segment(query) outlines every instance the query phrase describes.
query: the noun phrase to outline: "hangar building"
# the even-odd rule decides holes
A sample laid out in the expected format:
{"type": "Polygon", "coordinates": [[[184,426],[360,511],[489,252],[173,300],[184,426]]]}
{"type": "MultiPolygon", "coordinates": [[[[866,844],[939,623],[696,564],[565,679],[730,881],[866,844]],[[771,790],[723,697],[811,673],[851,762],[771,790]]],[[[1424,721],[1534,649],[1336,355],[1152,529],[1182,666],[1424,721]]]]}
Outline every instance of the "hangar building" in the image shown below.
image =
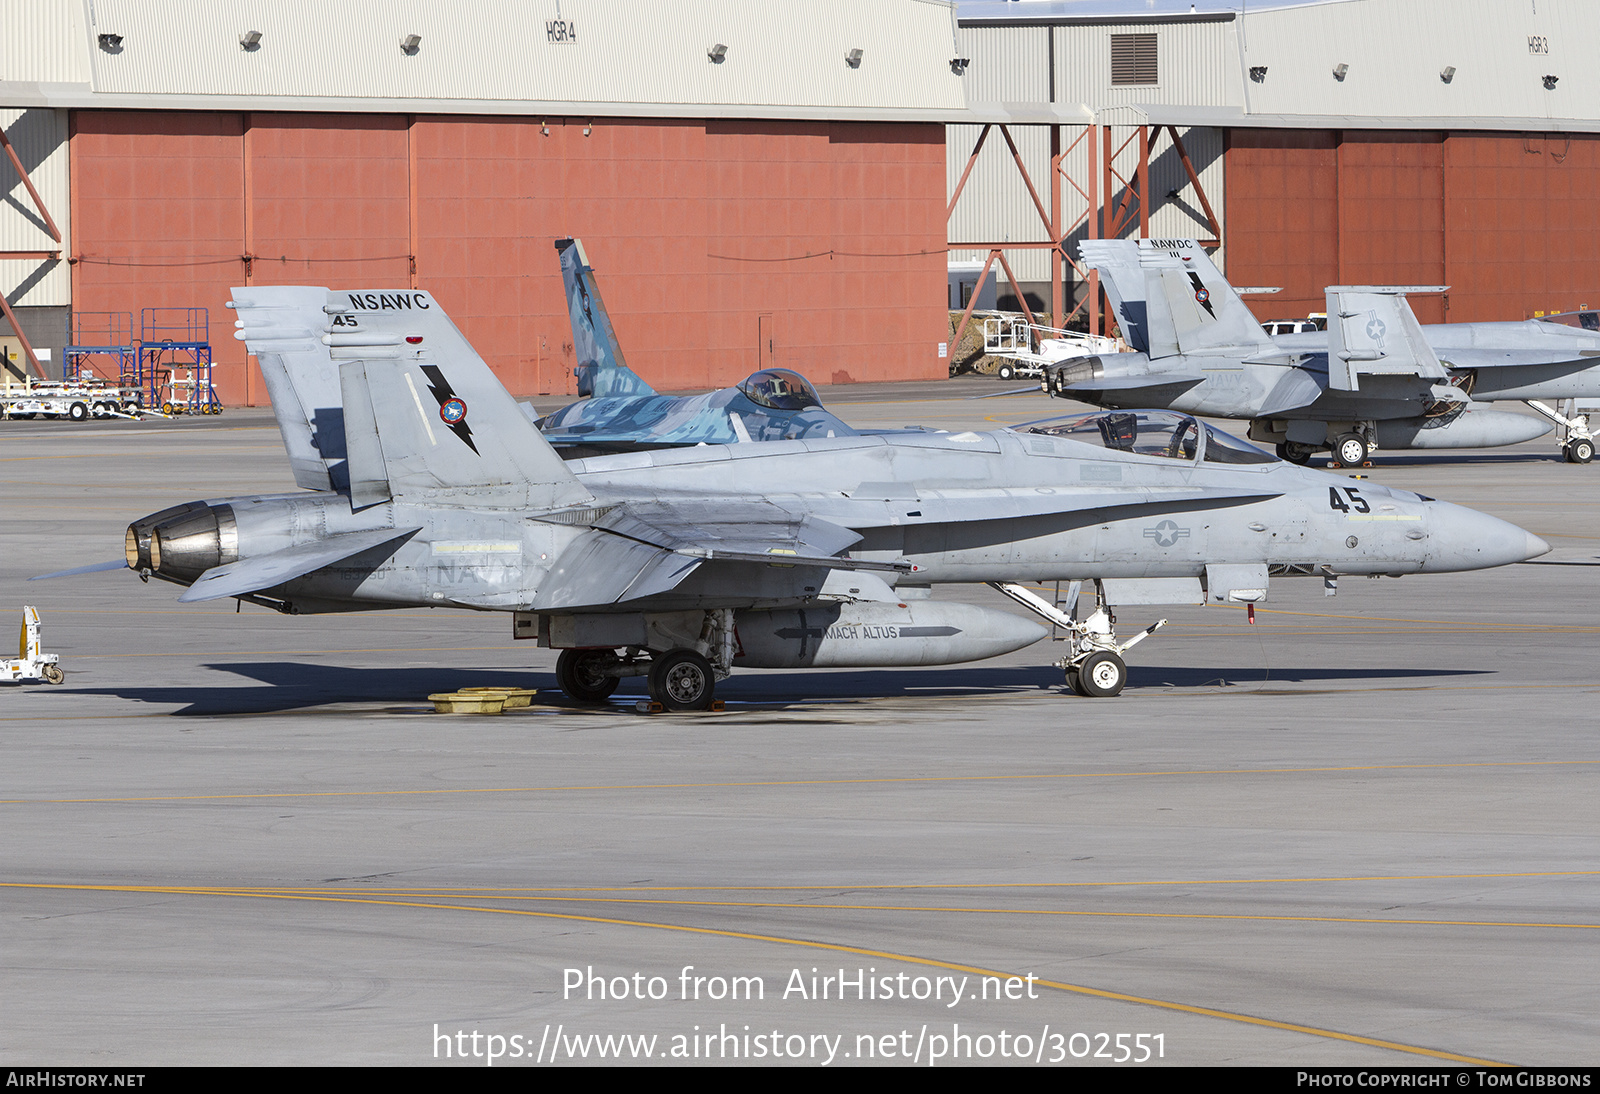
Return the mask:
{"type": "MultiPolygon", "coordinates": [[[[1250,298],[1259,318],[1285,318],[1324,310],[1323,287],[1333,284],[1448,284],[1449,294],[1412,299],[1423,322],[1501,320],[1600,305],[1600,68],[1600,25],[1586,0],[1343,0],[1270,10],[1133,18],[1075,18],[1082,5],[980,0],[963,5],[960,34],[969,107],[983,121],[1006,124],[1042,206],[1052,185],[1052,129],[1065,163],[1058,234],[1071,252],[1088,231],[1089,190],[1111,197],[1095,206],[1124,217],[1117,234],[1151,237],[1215,238],[1220,262],[1235,285],[1283,286],[1279,295],[1250,298]],[[1148,209],[1138,201],[1140,126],[1145,134],[1148,209]],[[1089,153],[1110,147],[1112,175],[1089,153]],[[1183,167],[1173,133],[1187,153],[1194,175],[1183,167]],[[1098,127],[1107,138],[1074,141],[1098,127]]],[[[1051,239],[1006,145],[991,134],[951,215],[949,241],[997,244],[1051,239]]],[[[1049,305],[1049,242],[1009,252],[1017,278],[1034,302],[1049,305]]],[[[954,192],[982,126],[953,125],[948,140],[947,176],[954,192]]],[[[952,250],[952,258],[983,258],[985,249],[952,250]]]]}
{"type": "Polygon", "coordinates": [[[553,239],[573,234],[584,240],[632,365],[664,390],[725,385],[764,365],[795,366],[821,382],[945,375],[945,122],[964,113],[952,5],[932,0],[728,0],[651,4],[606,0],[368,4],[347,0],[166,0],[12,0],[0,5],[0,122],[38,198],[1,162],[0,286],[34,344],[61,352],[74,316],[206,307],[223,402],[263,403],[264,391],[223,306],[232,285],[306,283],[348,288],[427,287],[516,393],[571,391],[571,342],[553,239]]]}

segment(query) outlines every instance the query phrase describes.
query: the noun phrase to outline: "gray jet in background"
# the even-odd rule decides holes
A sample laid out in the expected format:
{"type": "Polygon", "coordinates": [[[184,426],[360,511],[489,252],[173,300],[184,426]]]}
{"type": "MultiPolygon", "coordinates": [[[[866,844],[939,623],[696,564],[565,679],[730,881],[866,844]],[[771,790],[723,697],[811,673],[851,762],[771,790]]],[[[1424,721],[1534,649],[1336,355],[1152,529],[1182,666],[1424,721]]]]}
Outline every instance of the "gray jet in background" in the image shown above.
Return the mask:
{"type": "Polygon", "coordinates": [[[647,676],[650,695],[666,709],[706,709],[717,681],[737,667],[935,666],[1020,650],[1058,626],[1068,646],[1059,664],[1080,695],[1116,695],[1126,679],[1124,652],[1160,624],[1119,643],[1111,610],[1117,604],[1261,601],[1271,574],[1320,574],[1330,591],[1339,574],[1398,575],[1470,570],[1521,561],[1547,552],[1546,543],[1507,522],[1430,498],[1293,466],[1181,413],[1095,413],[989,432],[902,434],[649,450],[563,462],[426,292],[257,287],[233,290],[241,333],[269,379],[279,423],[306,492],[188,502],[135,521],[126,531],[125,566],[184,586],[183,603],[233,597],[295,614],[431,606],[508,613],[515,635],[561,651],[557,679],[572,699],[602,702],[625,676],[647,676]],[[934,584],[988,582],[1038,615],[1040,623],[995,609],[929,599],[934,584]],[[1023,588],[1023,581],[1070,583],[1064,607],[1023,588]],[[318,421],[341,423],[339,452],[317,452],[318,421]],[[338,404],[326,404],[318,367],[336,375],[338,404]],[[1093,605],[1079,618],[1078,582],[1093,583],[1093,605]]]}
{"type": "Polygon", "coordinates": [[[1516,323],[1419,325],[1404,296],[1408,292],[1438,292],[1444,287],[1333,286],[1327,289],[1328,331],[1271,337],[1193,240],[1106,240],[1081,243],[1082,259],[1099,271],[1132,352],[1066,361],[1046,369],[1044,389],[1059,396],[1111,407],[1165,407],[1190,413],[1250,420],[1250,438],[1277,445],[1280,456],[1303,464],[1318,450],[1330,450],[1343,466],[1358,466],[1372,449],[1491,447],[1519,443],[1548,433],[1551,426],[1523,414],[1475,408],[1473,403],[1520,399],[1563,429],[1563,454],[1571,462],[1588,463],[1595,451],[1587,418],[1564,415],[1541,401],[1600,396],[1600,316],[1593,313],[1516,323]]]}

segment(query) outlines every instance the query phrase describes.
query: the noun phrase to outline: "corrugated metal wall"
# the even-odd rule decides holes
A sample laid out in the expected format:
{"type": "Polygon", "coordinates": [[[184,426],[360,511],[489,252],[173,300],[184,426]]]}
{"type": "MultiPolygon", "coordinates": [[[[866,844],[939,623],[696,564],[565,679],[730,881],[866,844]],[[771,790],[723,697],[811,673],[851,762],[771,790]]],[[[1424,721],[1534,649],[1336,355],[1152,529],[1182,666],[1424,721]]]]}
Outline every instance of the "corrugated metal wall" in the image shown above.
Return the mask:
{"type": "Polygon", "coordinates": [[[0,260],[0,284],[13,306],[60,306],[70,304],[70,278],[65,257],[71,254],[71,220],[66,111],[37,108],[24,110],[0,109],[0,123],[63,238],[60,244],[54,240],[23,183],[6,157],[0,154],[0,250],[61,250],[63,260],[0,260]]]}
{"type": "Polygon", "coordinates": [[[1237,49],[1232,20],[1178,23],[1067,25],[1050,28],[1055,37],[1057,102],[1085,102],[1097,109],[1134,104],[1172,104],[1198,106],[1234,106],[1241,100],[1235,76],[1237,49]],[[1142,34],[1156,35],[1159,71],[1158,84],[1114,86],[1111,81],[1111,35],[1142,34]]]}
{"type": "Polygon", "coordinates": [[[1266,66],[1264,81],[1244,81],[1249,110],[1256,113],[1481,118],[1509,117],[1593,119],[1600,116],[1600,72],[1593,60],[1600,52],[1600,26],[1592,0],[1537,0],[1536,4],[1501,0],[1354,0],[1348,3],[1323,3],[1248,14],[1239,21],[1244,66],[1266,66]],[[1546,73],[1559,77],[1553,91],[1542,86],[1546,73]],[[1349,66],[1342,82],[1332,75],[1339,63],[1349,66]],[[1439,75],[1447,65],[1456,70],[1448,84],[1439,75]]]}
{"type": "MultiPolygon", "coordinates": [[[[962,52],[972,60],[964,79],[969,103],[1086,105],[1095,110],[1107,109],[1113,125],[1114,170],[1124,179],[1134,179],[1139,152],[1118,105],[1141,102],[1226,105],[1238,98],[1227,77],[1226,51],[1236,49],[1229,22],[1047,26],[966,26],[961,29],[962,52]],[[1111,34],[1156,33],[1161,77],[1156,86],[1112,87],[1110,70],[1111,34]],[[1054,99],[1051,95],[1051,53],[1054,57],[1054,99]]],[[[950,220],[950,242],[1043,240],[1049,238],[1001,134],[992,131],[950,220]]],[[[1211,232],[1172,142],[1162,135],[1151,158],[1151,233],[1162,238],[1204,238],[1211,232]]],[[[1185,147],[1219,218],[1224,211],[1222,137],[1217,128],[1179,128],[1185,147]]],[[[1009,127],[1029,175],[1049,209],[1050,130],[1045,126],[1021,125],[1009,127]]],[[[951,125],[947,137],[947,187],[953,194],[982,126],[951,125]]],[[[1051,270],[1048,250],[1015,250],[1007,256],[1020,281],[1047,282],[1051,270]]],[[[1062,149],[1068,149],[1067,174],[1087,190],[1090,161],[1088,140],[1072,148],[1084,127],[1063,127],[1062,149]]],[[[1063,225],[1071,226],[1087,212],[1087,200],[1072,184],[1062,184],[1063,225]]],[[[951,259],[984,260],[985,251],[951,251],[951,259]]],[[[1113,181],[1112,208],[1121,202],[1124,187],[1113,181]]],[[[1087,234],[1081,226],[1068,234],[1075,243],[1087,234]]]]}
{"type": "Polygon", "coordinates": [[[414,253],[419,285],[432,290],[509,387],[524,393],[570,391],[571,337],[552,239],[569,234],[583,237],[631,364],[652,383],[669,390],[728,385],[768,362],[797,368],[821,382],[931,378],[945,375],[944,252],[943,126],[925,124],[598,120],[542,124],[541,119],[86,111],[76,114],[72,153],[79,176],[76,306],[91,310],[134,310],[146,306],[208,306],[224,402],[263,399],[259,376],[246,380],[242,347],[230,337],[227,289],[242,282],[249,252],[252,283],[365,287],[406,286],[414,253]],[[770,332],[773,351],[757,353],[770,332]]]}
{"type": "Polygon", "coordinates": [[[91,50],[95,90],[109,93],[373,97],[633,104],[811,105],[820,107],[961,108],[960,82],[948,69],[952,46],[951,5],[920,0],[675,0],[646,4],[583,0],[536,5],[398,0],[380,5],[322,0],[164,0],[95,0],[93,34],[113,32],[124,36],[119,51],[91,50]],[[241,50],[238,36],[249,29],[262,33],[256,49],[241,50]],[[399,40],[409,33],[422,37],[415,54],[402,53],[399,40]],[[728,47],[724,61],[711,64],[706,51],[718,42],[728,47]],[[846,53],[861,48],[860,66],[847,66],[846,53]]]}
{"type": "Polygon", "coordinates": [[[89,81],[88,40],[85,25],[85,4],[80,0],[11,0],[0,5],[0,80],[18,83],[82,83],[89,81]]]}
{"type": "MultiPolygon", "coordinates": [[[[1002,27],[981,29],[962,28],[959,37],[961,54],[971,60],[963,79],[968,103],[1044,103],[1049,99],[1049,30],[1041,27],[1002,27]]],[[[998,241],[1048,240],[1049,233],[1042,224],[1002,136],[992,131],[952,216],[948,241],[998,241]]],[[[1048,209],[1050,150],[1048,129],[1036,126],[1017,126],[1010,129],[1027,169],[1048,209]]],[[[952,192],[966,166],[982,126],[954,125],[947,127],[947,194],[952,192]]],[[[1007,257],[1020,280],[1039,281],[1049,278],[1048,253],[1017,251],[1007,257]]],[[[986,251],[955,251],[949,258],[985,260],[986,251]]]]}

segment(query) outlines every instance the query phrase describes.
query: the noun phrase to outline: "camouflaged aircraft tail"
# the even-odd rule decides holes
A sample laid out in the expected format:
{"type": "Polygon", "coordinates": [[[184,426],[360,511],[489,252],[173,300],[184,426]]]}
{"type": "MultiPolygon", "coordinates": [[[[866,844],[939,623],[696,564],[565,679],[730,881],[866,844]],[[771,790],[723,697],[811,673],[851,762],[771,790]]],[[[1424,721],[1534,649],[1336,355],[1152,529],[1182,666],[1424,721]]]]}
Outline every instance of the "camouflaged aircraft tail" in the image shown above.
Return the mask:
{"type": "Polygon", "coordinates": [[[627,366],[581,241],[574,239],[557,239],[555,245],[561,264],[564,287],[568,302],[576,361],[575,370],[578,394],[585,397],[636,396],[655,394],[654,390],[627,366]]]}

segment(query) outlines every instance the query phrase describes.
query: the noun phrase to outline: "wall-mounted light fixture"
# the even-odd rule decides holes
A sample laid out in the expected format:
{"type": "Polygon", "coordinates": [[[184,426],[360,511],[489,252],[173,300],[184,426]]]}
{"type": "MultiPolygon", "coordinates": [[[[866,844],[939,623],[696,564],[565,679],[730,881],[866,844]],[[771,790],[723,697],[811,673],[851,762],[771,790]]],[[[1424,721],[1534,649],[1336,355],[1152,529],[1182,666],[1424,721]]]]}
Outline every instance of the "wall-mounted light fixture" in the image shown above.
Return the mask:
{"type": "Polygon", "coordinates": [[[1344,63],[1339,63],[1332,71],[1334,78],[1342,83],[1345,79],[1349,70],[1348,64],[1344,63]]]}
{"type": "Polygon", "coordinates": [[[1548,74],[1542,77],[1542,82],[1545,89],[1552,90],[1556,87],[1558,80],[1557,76],[1548,74]]]}
{"type": "Polygon", "coordinates": [[[259,48],[263,33],[258,30],[250,30],[240,34],[238,39],[241,50],[253,51],[259,48]]]}
{"type": "Polygon", "coordinates": [[[860,67],[864,51],[860,48],[852,48],[846,55],[845,59],[847,66],[853,69],[860,67]]]}
{"type": "Polygon", "coordinates": [[[420,47],[421,36],[413,33],[403,36],[400,40],[400,47],[403,53],[407,55],[415,55],[420,47]]]}
{"type": "Polygon", "coordinates": [[[951,58],[949,65],[954,75],[963,76],[965,72],[970,64],[970,58],[962,57],[951,58]]]}
{"type": "Polygon", "coordinates": [[[1254,82],[1261,83],[1265,80],[1268,70],[1267,66],[1253,66],[1249,68],[1249,77],[1254,82]]]}
{"type": "Polygon", "coordinates": [[[708,58],[712,64],[720,64],[724,62],[728,51],[728,46],[721,43],[717,43],[708,49],[708,58]]]}
{"type": "Polygon", "coordinates": [[[98,35],[97,40],[100,48],[111,53],[119,52],[122,46],[123,36],[113,33],[103,33],[98,35]]]}
{"type": "Polygon", "coordinates": [[[589,137],[591,134],[593,125],[591,119],[588,123],[587,121],[582,131],[584,137],[589,137]]]}
{"type": "Polygon", "coordinates": [[[1455,66],[1445,66],[1439,73],[1441,81],[1447,84],[1451,83],[1456,72],[1455,66]]]}

